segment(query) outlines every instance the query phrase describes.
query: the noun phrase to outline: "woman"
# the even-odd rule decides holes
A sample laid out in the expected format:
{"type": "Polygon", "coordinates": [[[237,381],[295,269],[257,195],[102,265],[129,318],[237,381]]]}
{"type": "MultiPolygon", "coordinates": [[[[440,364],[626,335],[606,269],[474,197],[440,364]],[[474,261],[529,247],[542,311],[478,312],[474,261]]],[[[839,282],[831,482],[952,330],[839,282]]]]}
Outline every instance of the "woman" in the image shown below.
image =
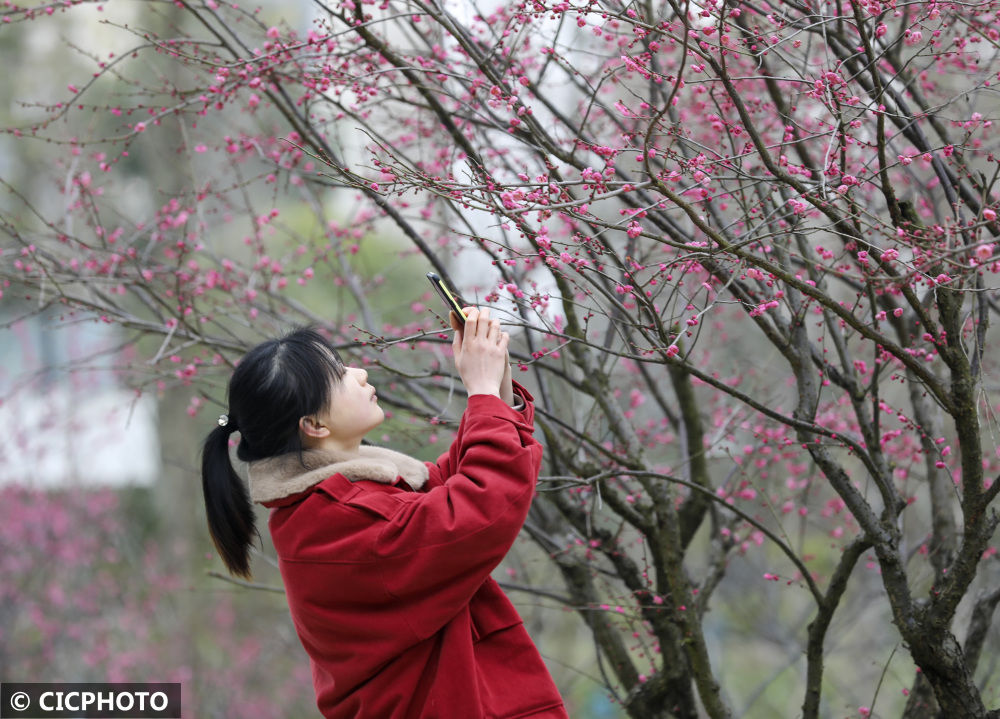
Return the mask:
{"type": "Polygon", "coordinates": [[[464,328],[453,314],[455,365],[470,397],[455,440],[435,465],[361,442],[385,418],[364,369],[346,367],[322,336],[308,329],[256,346],[239,364],[229,384],[229,412],[206,440],[203,453],[203,485],[210,533],[230,572],[249,577],[249,549],[254,531],[252,500],[271,508],[269,525],[296,630],[311,660],[318,707],[325,718],[418,719],[568,719],[560,695],[513,606],[490,575],[515,540],[533,496],[543,448],[533,438],[532,396],[511,380],[507,351],[509,337],[485,309],[467,308],[464,328]],[[249,494],[230,463],[227,440],[239,430],[238,458],[249,462],[249,494]]]}

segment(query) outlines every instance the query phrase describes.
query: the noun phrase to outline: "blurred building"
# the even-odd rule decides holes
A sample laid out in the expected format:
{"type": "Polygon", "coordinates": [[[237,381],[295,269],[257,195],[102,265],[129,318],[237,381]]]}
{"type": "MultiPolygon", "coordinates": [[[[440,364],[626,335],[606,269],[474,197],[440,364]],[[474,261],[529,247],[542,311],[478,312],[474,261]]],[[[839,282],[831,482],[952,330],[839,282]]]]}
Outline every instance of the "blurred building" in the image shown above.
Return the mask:
{"type": "Polygon", "coordinates": [[[91,321],[57,323],[42,315],[18,321],[0,336],[0,471],[0,485],[19,484],[39,488],[78,486],[104,486],[151,485],[160,473],[160,448],[155,397],[126,388],[122,374],[131,361],[126,351],[118,348],[121,338],[117,328],[91,321]]]}

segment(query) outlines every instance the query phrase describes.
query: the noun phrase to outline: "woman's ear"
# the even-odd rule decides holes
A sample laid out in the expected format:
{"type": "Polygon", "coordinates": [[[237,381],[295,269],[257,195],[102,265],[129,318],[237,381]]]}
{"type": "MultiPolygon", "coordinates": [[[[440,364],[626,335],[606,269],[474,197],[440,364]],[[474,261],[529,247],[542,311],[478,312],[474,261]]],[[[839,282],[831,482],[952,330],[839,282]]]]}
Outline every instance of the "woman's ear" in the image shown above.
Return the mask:
{"type": "Polygon", "coordinates": [[[316,416],[306,416],[299,419],[299,428],[304,438],[321,439],[330,435],[330,429],[324,425],[316,416]]]}

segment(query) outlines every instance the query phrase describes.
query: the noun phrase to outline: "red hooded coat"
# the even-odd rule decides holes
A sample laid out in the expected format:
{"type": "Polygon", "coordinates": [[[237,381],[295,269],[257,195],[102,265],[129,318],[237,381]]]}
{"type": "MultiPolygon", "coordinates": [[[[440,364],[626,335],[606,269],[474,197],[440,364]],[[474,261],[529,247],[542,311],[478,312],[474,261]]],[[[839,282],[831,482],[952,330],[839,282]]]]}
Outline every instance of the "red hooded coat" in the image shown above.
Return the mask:
{"type": "Polygon", "coordinates": [[[362,446],[360,459],[323,452],[306,452],[253,463],[250,472],[251,497],[272,508],[269,525],[296,630],[311,660],[318,707],[326,719],[569,719],[557,689],[512,604],[490,575],[512,545],[525,519],[533,496],[542,454],[541,445],[534,440],[532,396],[517,385],[526,407],[516,411],[494,396],[471,395],[454,443],[436,464],[424,463],[386,449],[362,446]]]}

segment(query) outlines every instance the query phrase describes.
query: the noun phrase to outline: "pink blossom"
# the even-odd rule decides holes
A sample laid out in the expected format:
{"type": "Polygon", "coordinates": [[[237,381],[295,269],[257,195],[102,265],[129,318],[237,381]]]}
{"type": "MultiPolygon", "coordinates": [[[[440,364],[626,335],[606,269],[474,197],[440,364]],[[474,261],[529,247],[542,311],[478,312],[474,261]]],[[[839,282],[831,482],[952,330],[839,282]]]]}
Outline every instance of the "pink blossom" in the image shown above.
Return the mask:
{"type": "Polygon", "coordinates": [[[620,113],[626,117],[636,117],[621,101],[616,101],[614,104],[615,107],[620,113]]]}
{"type": "Polygon", "coordinates": [[[808,203],[803,201],[792,198],[788,200],[788,204],[792,207],[794,214],[799,215],[803,214],[809,207],[808,203]]]}

